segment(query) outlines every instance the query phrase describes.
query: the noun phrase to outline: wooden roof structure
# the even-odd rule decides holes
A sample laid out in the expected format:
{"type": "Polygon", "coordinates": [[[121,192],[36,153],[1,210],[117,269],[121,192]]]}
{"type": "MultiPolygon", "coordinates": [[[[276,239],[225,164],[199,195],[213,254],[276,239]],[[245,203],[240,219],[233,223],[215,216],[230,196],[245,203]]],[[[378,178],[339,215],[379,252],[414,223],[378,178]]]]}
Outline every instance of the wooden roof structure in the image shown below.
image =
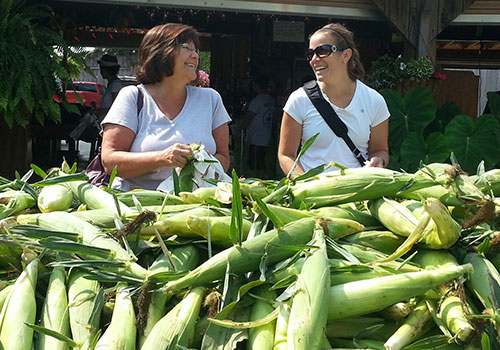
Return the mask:
{"type": "Polygon", "coordinates": [[[476,68],[481,67],[500,68],[500,1],[494,0],[43,0],[52,6],[58,14],[68,19],[75,27],[70,39],[74,39],[85,45],[95,44],[97,38],[100,46],[121,46],[126,41],[130,47],[137,47],[143,35],[142,31],[161,21],[193,21],[196,28],[204,27],[204,24],[196,20],[196,16],[206,18],[206,22],[217,19],[222,19],[218,25],[210,25],[207,34],[212,31],[228,34],[232,31],[239,33],[247,20],[260,20],[260,16],[271,16],[277,19],[301,19],[312,20],[316,18],[387,23],[407,44],[405,55],[416,57],[429,56],[436,64],[446,66],[476,68]],[[111,15],[118,12],[123,14],[115,18],[111,15]],[[125,30],[126,37],[121,40],[125,30]]]}

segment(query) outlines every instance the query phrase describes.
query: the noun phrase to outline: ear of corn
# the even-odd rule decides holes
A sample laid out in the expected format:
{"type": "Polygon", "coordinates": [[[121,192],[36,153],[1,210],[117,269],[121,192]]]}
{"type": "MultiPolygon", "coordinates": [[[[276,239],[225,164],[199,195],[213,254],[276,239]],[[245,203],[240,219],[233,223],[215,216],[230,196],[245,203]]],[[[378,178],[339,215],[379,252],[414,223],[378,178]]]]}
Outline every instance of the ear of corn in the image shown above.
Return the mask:
{"type": "Polygon", "coordinates": [[[413,174],[406,174],[382,168],[357,168],[344,171],[345,174],[302,183],[298,183],[292,187],[293,202],[292,206],[297,207],[302,203],[316,207],[328,206],[343,203],[359,201],[379,198],[383,196],[390,197],[394,197],[404,188],[411,188],[415,189],[436,185],[437,181],[426,177],[418,178],[413,174]]]}
{"type": "Polygon", "coordinates": [[[204,203],[211,200],[215,197],[216,187],[202,187],[195,190],[191,192],[179,192],[179,196],[185,204],[204,203]]]}
{"type": "Polygon", "coordinates": [[[439,316],[445,323],[448,328],[452,334],[457,336],[460,341],[465,342],[471,337],[474,332],[474,328],[469,321],[464,311],[464,306],[462,301],[459,297],[454,295],[451,295],[444,298],[441,302],[439,308],[439,316]]]}
{"type": "Polygon", "coordinates": [[[399,236],[395,234],[390,231],[364,231],[344,237],[343,241],[354,243],[370,248],[385,254],[390,254],[396,250],[403,242],[403,239],[399,236]]]}
{"type": "Polygon", "coordinates": [[[86,205],[88,209],[112,209],[118,214],[117,206],[118,206],[120,214],[124,214],[130,211],[131,209],[117,199],[113,198],[113,195],[89,183],[82,181],[69,181],[65,183],[71,190],[76,198],[82,203],[86,205]]]}
{"type": "Polygon", "coordinates": [[[431,249],[446,249],[450,247],[455,243],[456,243],[460,236],[461,228],[459,224],[452,218],[449,211],[440,201],[433,198],[429,198],[424,203],[424,207],[431,217],[435,225],[435,231],[431,233],[426,232],[422,242],[431,249]]]}
{"type": "Polygon", "coordinates": [[[72,203],[73,198],[73,194],[70,188],[69,188],[63,184],[53,184],[55,185],[43,186],[38,196],[37,203],[39,209],[42,213],[54,211],[64,211],[68,210],[72,203]]]}
{"type": "Polygon", "coordinates": [[[285,302],[280,305],[279,313],[276,320],[276,324],[273,350],[288,350],[288,339],[287,335],[289,322],[290,312],[290,305],[285,302]]]}
{"type": "Polygon", "coordinates": [[[395,200],[385,198],[382,198],[371,201],[369,201],[368,206],[371,214],[375,217],[389,230],[401,236],[407,237],[411,235],[418,223],[418,221],[409,209],[395,200]]]}
{"type": "Polygon", "coordinates": [[[95,306],[98,302],[97,298],[99,294],[100,288],[99,282],[87,279],[82,271],[73,271],[70,276],[68,282],[68,304],[70,324],[71,333],[74,341],[83,344],[81,349],[89,349],[99,328],[100,310],[96,313],[95,306]]]}
{"type": "Polygon", "coordinates": [[[24,323],[34,324],[36,317],[36,305],[35,292],[38,274],[39,259],[35,259],[29,263],[17,279],[9,293],[3,305],[0,315],[0,343],[4,349],[11,350],[22,350],[31,349],[33,340],[33,330],[24,323]]]}
{"type": "Polygon", "coordinates": [[[167,237],[175,234],[181,236],[194,238],[199,236],[190,230],[187,224],[187,218],[190,216],[222,216],[221,212],[217,210],[213,210],[207,207],[201,207],[185,211],[171,216],[165,217],[151,225],[142,227],[140,231],[140,235],[145,237],[150,236],[154,236],[156,231],[164,237],[167,237]]]}
{"type": "Polygon", "coordinates": [[[485,308],[484,313],[489,315],[492,317],[492,321],[499,330],[500,328],[500,315],[498,309],[498,300],[500,300],[500,274],[498,271],[490,261],[476,253],[469,253],[464,257],[464,262],[472,265],[474,269],[474,272],[467,281],[466,284],[471,292],[478,298],[485,308]]]}
{"type": "MultiPolygon", "coordinates": [[[[42,308],[40,325],[46,328],[50,329],[68,337],[70,336],[70,329],[68,309],[68,298],[66,286],[66,274],[64,268],[60,267],[55,267],[52,271],[45,299],[42,308]]],[[[38,334],[37,341],[37,349],[42,350],[69,350],[69,345],[53,337],[48,336],[44,334],[38,334]]]]}
{"type": "Polygon", "coordinates": [[[1,310],[9,293],[13,286],[13,284],[11,284],[7,286],[0,291],[0,312],[1,310]]]}
{"type": "Polygon", "coordinates": [[[63,212],[52,212],[34,215],[21,215],[17,217],[18,224],[36,224],[42,227],[67,232],[77,233],[81,234],[82,243],[92,247],[108,249],[112,252],[111,259],[126,262],[126,267],[121,272],[140,279],[146,278],[148,271],[135,262],[136,258],[121,246],[119,242],[102,234],[97,227],[69,213],[63,212]]]}
{"type": "MultiPolygon", "coordinates": [[[[200,254],[194,245],[186,245],[172,250],[170,256],[174,265],[173,268],[169,260],[166,256],[162,255],[152,264],[149,270],[153,273],[165,272],[176,271],[190,271],[196,267],[200,258],[200,254]]],[[[139,345],[142,346],[149,335],[154,326],[164,315],[165,304],[170,299],[171,295],[160,292],[152,292],[151,301],[148,307],[146,323],[142,333],[139,337],[139,345]]]]}
{"type": "Polygon", "coordinates": [[[303,349],[315,349],[320,347],[324,337],[327,319],[327,315],[324,311],[328,306],[328,291],[330,287],[330,270],[325,241],[323,228],[318,224],[316,224],[311,245],[315,248],[312,248],[306,257],[300,273],[297,277],[296,286],[297,290],[293,296],[287,334],[289,345],[298,350],[303,349]]]}
{"type": "Polygon", "coordinates": [[[400,321],[407,317],[411,312],[414,305],[415,304],[411,301],[407,302],[399,302],[388,307],[378,312],[378,316],[379,315],[388,320],[400,321]]]}
{"type": "Polygon", "coordinates": [[[438,270],[434,270],[404,273],[397,275],[388,276],[348,283],[341,285],[332,286],[329,291],[328,316],[329,321],[337,320],[347,317],[361,316],[369,313],[379,311],[393,304],[422,294],[444,282],[457,278],[467,273],[472,273],[473,269],[471,264],[467,264],[456,267],[451,266],[438,270]],[[370,298],[366,298],[366,291],[370,290],[370,298]]]}
{"type": "Polygon", "coordinates": [[[178,346],[189,347],[193,339],[195,325],[200,309],[203,297],[207,289],[199,287],[191,290],[184,298],[181,302],[180,302],[160,320],[156,323],[148,337],[146,339],[141,349],[142,350],[175,349],[178,346]]]}
{"type": "Polygon", "coordinates": [[[127,289],[127,285],[123,283],[119,283],[117,286],[117,292],[111,322],[106,330],[97,343],[94,349],[97,350],[135,350],[136,340],[136,322],[134,309],[130,294],[130,293],[127,289]]]}
{"type": "MultiPolygon", "coordinates": [[[[258,268],[263,255],[267,253],[267,262],[271,264],[280,261],[293,255],[294,251],[283,249],[279,246],[298,246],[307,244],[311,239],[315,222],[315,218],[305,218],[286,225],[282,228],[269,231],[244,242],[241,247],[234,247],[228,248],[215,255],[197,268],[186,275],[177,280],[166,283],[165,289],[175,291],[189,286],[212,282],[223,277],[229,263],[233,272],[237,274],[252,271],[258,268]]],[[[330,219],[325,221],[328,225],[330,237],[340,237],[360,231],[364,228],[360,224],[350,220],[344,219],[330,219]]]]}
{"type": "Polygon", "coordinates": [[[399,328],[384,344],[386,350],[398,350],[402,349],[407,345],[418,339],[426,330],[427,325],[432,321],[432,316],[428,309],[427,304],[428,301],[424,300],[419,302],[413,311],[399,328]]]}
{"type": "Polygon", "coordinates": [[[33,207],[36,203],[35,199],[29,194],[23,191],[11,190],[10,191],[0,192],[0,220],[12,215],[14,215],[26,209],[33,207]]]}
{"type": "MultiPolygon", "coordinates": [[[[274,320],[266,324],[249,329],[249,335],[246,350],[273,350],[275,327],[276,321],[274,320]]],[[[274,307],[268,302],[265,300],[274,301],[276,298],[276,292],[269,290],[269,285],[263,285],[252,290],[251,293],[267,300],[256,299],[251,307],[250,316],[250,321],[254,321],[262,319],[274,311],[274,307]]]]}
{"type": "Polygon", "coordinates": [[[134,197],[140,202],[143,207],[148,206],[152,206],[173,205],[184,204],[184,201],[180,197],[170,194],[165,193],[160,191],[146,190],[140,189],[137,189],[126,192],[120,192],[116,194],[119,201],[129,207],[134,207],[135,205],[133,198],[134,197]]]}
{"type": "MultiPolygon", "coordinates": [[[[232,243],[229,236],[229,232],[231,224],[231,217],[224,216],[218,217],[214,217],[188,216],[186,219],[187,226],[190,231],[204,238],[208,239],[215,244],[218,244],[223,247],[230,247],[232,243]]],[[[248,220],[242,219],[242,229],[243,239],[246,239],[252,225],[248,220]]]]}

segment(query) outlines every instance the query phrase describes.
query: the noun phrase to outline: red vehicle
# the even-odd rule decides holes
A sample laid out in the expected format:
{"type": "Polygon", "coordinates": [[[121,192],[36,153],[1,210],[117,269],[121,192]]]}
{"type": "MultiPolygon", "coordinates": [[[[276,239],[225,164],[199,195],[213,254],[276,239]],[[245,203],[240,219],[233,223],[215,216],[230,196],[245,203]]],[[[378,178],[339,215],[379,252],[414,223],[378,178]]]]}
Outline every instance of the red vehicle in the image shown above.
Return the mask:
{"type": "Polygon", "coordinates": [[[100,108],[105,90],[105,85],[100,83],[92,82],[73,82],[72,86],[68,87],[66,94],[67,99],[69,103],[80,103],[83,101],[84,106],[92,108],[100,108]]]}

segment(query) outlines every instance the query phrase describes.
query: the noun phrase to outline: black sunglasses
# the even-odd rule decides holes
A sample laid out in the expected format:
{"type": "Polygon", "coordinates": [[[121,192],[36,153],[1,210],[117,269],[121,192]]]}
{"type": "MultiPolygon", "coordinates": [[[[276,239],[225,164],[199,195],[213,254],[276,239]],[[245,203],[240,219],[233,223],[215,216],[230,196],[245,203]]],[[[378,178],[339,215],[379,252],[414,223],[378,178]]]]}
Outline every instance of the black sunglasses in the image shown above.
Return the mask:
{"type": "Polygon", "coordinates": [[[313,57],[315,53],[317,57],[322,58],[328,57],[331,53],[333,53],[346,50],[349,47],[345,47],[341,48],[336,46],[336,45],[335,45],[324,44],[320,45],[314,49],[308,49],[306,55],[309,61],[313,59],[313,57]]]}

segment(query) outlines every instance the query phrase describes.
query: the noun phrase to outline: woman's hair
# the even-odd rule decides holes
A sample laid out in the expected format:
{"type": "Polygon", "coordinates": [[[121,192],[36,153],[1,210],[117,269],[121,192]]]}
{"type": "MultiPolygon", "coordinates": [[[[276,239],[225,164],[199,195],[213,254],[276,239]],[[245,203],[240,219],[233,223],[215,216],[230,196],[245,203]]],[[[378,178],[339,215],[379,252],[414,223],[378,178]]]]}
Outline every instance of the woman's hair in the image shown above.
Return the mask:
{"type": "Polygon", "coordinates": [[[328,24],[319,29],[310,36],[309,38],[318,33],[326,33],[330,35],[334,39],[334,43],[339,47],[346,47],[352,49],[352,55],[348,63],[347,67],[348,75],[351,80],[355,80],[357,79],[362,80],[364,77],[365,71],[360,59],[359,51],[357,49],[355,45],[354,39],[354,35],[351,31],[347,29],[342,25],[338,23],[328,24]]]}
{"type": "Polygon", "coordinates": [[[195,47],[199,49],[200,44],[197,31],[192,27],[187,25],[171,23],[168,23],[154,27],[147,32],[142,41],[139,48],[139,60],[137,72],[137,82],[144,84],[151,84],[159,82],[165,77],[173,75],[176,53],[182,44],[192,42],[194,43],[195,47]]]}

